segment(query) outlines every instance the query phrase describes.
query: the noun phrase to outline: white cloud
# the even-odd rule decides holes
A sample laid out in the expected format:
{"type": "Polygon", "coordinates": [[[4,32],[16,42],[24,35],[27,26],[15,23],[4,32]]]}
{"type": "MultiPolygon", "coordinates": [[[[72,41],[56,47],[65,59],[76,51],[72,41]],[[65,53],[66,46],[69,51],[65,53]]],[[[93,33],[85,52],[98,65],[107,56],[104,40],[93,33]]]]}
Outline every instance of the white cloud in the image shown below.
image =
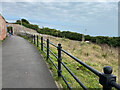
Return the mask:
{"type": "Polygon", "coordinates": [[[52,27],[53,26],[57,28],[59,25],[59,27],[63,27],[69,29],[71,28],[69,27],[73,27],[73,29],[77,27],[78,31],[80,27],[87,27],[88,24],[90,28],[94,29],[94,26],[97,26],[97,29],[104,25],[104,26],[106,25],[107,26],[106,22],[109,24],[111,19],[111,26],[115,23],[117,10],[117,3],[105,2],[69,2],[33,2],[3,2],[3,15],[11,22],[18,19],[23,18],[25,18],[32,23],[39,24],[39,25],[48,26],[52,27]],[[110,21],[109,22],[105,21],[106,20],[110,21]],[[100,24],[102,23],[103,23],[105,24],[100,24]],[[97,24],[98,22],[99,24],[97,24]],[[104,19],[104,22],[103,21],[104,19]]]}
{"type": "Polygon", "coordinates": [[[3,3],[3,10],[5,14],[9,13],[11,15],[15,15],[20,17],[23,16],[29,19],[30,18],[39,18],[43,20],[47,20],[56,21],[59,19],[59,22],[63,22],[62,21],[66,22],[70,22],[71,20],[71,19],[76,22],[78,23],[80,20],[85,22],[86,21],[91,20],[91,18],[87,19],[88,15],[92,15],[96,17],[100,15],[100,16],[105,14],[103,13],[106,12],[107,12],[117,7],[117,6],[112,3],[104,2],[103,4],[102,2],[98,3],[87,2],[87,3],[76,2],[72,3],[68,2],[43,2],[35,3],[37,2],[32,3],[30,2],[22,3],[18,2],[20,3],[3,3]]]}

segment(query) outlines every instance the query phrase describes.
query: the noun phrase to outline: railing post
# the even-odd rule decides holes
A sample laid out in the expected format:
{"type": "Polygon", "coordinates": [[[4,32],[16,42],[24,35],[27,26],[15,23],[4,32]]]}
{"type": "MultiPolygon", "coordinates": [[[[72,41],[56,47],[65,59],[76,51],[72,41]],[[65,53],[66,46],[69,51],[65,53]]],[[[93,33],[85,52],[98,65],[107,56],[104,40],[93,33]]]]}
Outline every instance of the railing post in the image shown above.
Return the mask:
{"type": "Polygon", "coordinates": [[[112,68],[109,66],[107,66],[103,68],[104,72],[105,73],[102,73],[101,77],[100,75],[99,83],[103,86],[103,90],[111,90],[112,88],[111,82],[113,81],[116,82],[116,76],[112,75],[112,68]]]}
{"type": "Polygon", "coordinates": [[[34,36],[32,34],[32,42],[33,44],[33,40],[34,36]]]}
{"type": "Polygon", "coordinates": [[[43,37],[41,37],[41,49],[43,52],[43,37]]]}
{"type": "Polygon", "coordinates": [[[39,47],[38,35],[37,36],[37,47],[39,47]]]}
{"type": "Polygon", "coordinates": [[[34,45],[35,43],[35,34],[34,36],[34,45]]]}
{"type": "Polygon", "coordinates": [[[47,39],[47,61],[49,58],[49,39],[47,39]]]}
{"type": "Polygon", "coordinates": [[[61,75],[62,70],[61,69],[61,60],[62,62],[61,55],[61,47],[62,49],[61,44],[58,44],[58,77],[62,76],[61,75]]]}

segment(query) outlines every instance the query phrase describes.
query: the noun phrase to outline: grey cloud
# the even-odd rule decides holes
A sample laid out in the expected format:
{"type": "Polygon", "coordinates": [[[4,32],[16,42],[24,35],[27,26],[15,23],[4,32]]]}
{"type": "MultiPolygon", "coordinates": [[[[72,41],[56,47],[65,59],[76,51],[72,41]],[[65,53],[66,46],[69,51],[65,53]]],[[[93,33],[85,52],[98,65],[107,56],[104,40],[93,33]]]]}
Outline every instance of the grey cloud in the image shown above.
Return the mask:
{"type": "Polygon", "coordinates": [[[3,6],[3,12],[7,14],[8,13],[12,15],[14,14],[15,15],[19,17],[23,16],[29,19],[33,19],[37,21],[45,21],[43,20],[47,21],[48,19],[48,21],[60,23],[60,22],[69,23],[78,23],[82,21],[84,23],[85,23],[92,20],[93,19],[96,17],[98,17],[100,15],[104,15],[103,11],[104,12],[105,12],[115,8],[117,6],[112,3],[96,3],[86,2],[88,3],[84,2],[38,2],[40,3],[34,2],[26,2],[20,3],[20,2],[18,3],[4,3],[3,6]],[[88,20],[88,17],[92,17],[90,18],[88,20]],[[73,21],[75,22],[70,22],[73,21]],[[94,18],[93,17],[94,15],[94,18]]]}

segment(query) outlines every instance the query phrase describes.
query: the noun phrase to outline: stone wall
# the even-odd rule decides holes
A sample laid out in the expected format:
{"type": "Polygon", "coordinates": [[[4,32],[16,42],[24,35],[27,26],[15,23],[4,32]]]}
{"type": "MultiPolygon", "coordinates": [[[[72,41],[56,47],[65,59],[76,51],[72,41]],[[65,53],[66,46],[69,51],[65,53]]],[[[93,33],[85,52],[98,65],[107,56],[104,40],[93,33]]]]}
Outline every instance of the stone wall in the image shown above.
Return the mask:
{"type": "Polygon", "coordinates": [[[0,40],[3,40],[6,36],[6,31],[7,27],[6,29],[6,23],[2,16],[1,15],[0,13],[0,40]]]}

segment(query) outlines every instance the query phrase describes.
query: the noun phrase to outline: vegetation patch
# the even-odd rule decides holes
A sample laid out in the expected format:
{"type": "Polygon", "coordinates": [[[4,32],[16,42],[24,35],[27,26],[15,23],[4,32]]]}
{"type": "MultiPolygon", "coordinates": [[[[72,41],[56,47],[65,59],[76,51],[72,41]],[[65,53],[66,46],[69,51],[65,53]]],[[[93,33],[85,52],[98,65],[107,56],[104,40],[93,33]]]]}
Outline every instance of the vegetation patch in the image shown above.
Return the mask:
{"type": "MultiPolygon", "coordinates": [[[[36,30],[38,33],[43,34],[51,35],[57,37],[62,37],[63,42],[65,40],[66,42],[66,38],[73,40],[82,41],[82,38],[83,34],[78,33],[74,32],[66,31],[62,31],[54,29],[53,29],[46,27],[39,28],[39,26],[38,25],[30,24],[29,21],[28,21],[25,19],[20,19],[22,20],[18,20],[14,23],[17,24],[21,24],[26,27],[29,28],[36,30]]],[[[85,41],[89,41],[100,45],[102,44],[106,44],[110,46],[116,47],[120,46],[120,42],[118,41],[120,41],[120,37],[115,37],[101,36],[94,36],[96,37],[88,35],[84,35],[85,40],[85,41]]],[[[81,43],[81,45],[83,44],[85,43],[81,43]]],[[[92,47],[95,48],[97,47],[92,47]]]]}
{"type": "MultiPolygon", "coordinates": [[[[62,48],[68,52],[69,53],[78,58],[83,62],[94,68],[96,70],[100,72],[102,72],[104,66],[108,65],[112,67],[113,67],[113,75],[116,75],[118,77],[118,68],[117,70],[118,61],[116,60],[118,60],[117,56],[118,58],[117,48],[105,48],[106,50],[102,50],[101,47],[101,46],[90,43],[90,44],[83,42],[85,43],[83,43],[76,41],[66,39],[70,42],[65,42],[67,41],[62,39],[64,38],[55,38],[52,36],[48,36],[43,38],[45,39],[49,38],[50,40],[50,42],[55,43],[53,44],[58,45],[58,43],[60,43],[62,44],[62,48]],[[106,49],[110,49],[108,50],[106,49]],[[112,49],[112,53],[111,51],[112,49]]],[[[87,88],[102,88],[102,87],[99,83],[99,78],[91,72],[86,68],[68,56],[62,52],[62,61],[74,74],[87,88]]],[[[49,69],[52,70],[54,80],[55,80],[61,83],[64,88],[68,88],[62,79],[63,78],[58,78],[57,71],[56,69],[49,59],[47,60],[46,54],[40,49],[40,44],[38,48],[38,49],[42,55],[43,55],[46,62],[47,63],[49,64],[49,69]]],[[[68,72],[62,65],[62,73],[65,78],[68,82],[71,87],[74,88],[81,88],[81,87],[68,72]]],[[[50,50],[55,53],[57,57],[58,54],[56,53],[58,53],[57,48],[56,48],[51,45],[50,46],[50,50]]],[[[58,66],[58,63],[56,58],[50,53],[50,58],[52,59],[56,66],[58,66]]],[[[46,52],[46,48],[43,48],[45,52],[46,52]]],[[[44,45],[46,45],[46,43],[44,40],[44,45]]],[[[25,37],[26,39],[28,38],[26,37],[25,37]]],[[[118,82],[118,78],[117,79],[118,82]]],[[[39,41],[40,43],[40,40],[39,41]]]]}

